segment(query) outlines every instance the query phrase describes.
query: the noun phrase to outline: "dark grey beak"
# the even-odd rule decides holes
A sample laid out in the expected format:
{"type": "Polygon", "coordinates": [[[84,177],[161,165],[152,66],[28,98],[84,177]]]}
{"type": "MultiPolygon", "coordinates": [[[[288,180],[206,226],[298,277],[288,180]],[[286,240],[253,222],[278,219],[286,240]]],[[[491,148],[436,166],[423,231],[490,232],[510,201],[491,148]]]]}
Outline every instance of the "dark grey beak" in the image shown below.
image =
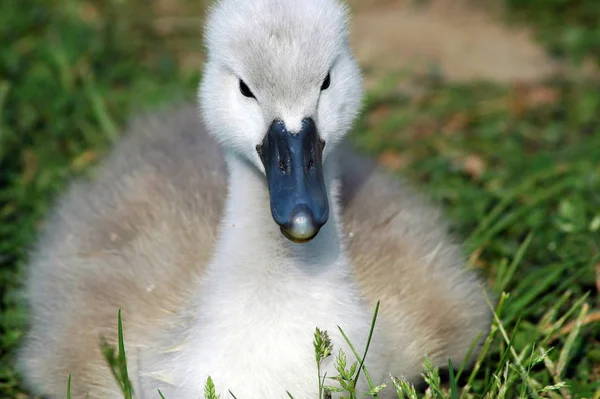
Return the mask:
{"type": "Polygon", "coordinates": [[[329,214],[328,202],[323,175],[322,154],[325,143],[319,138],[314,121],[310,118],[305,118],[302,122],[302,127],[299,132],[293,134],[288,131],[282,121],[276,120],[272,123],[261,145],[256,147],[265,168],[270,196],[271,212],[274,220],[280,227],[283,234],[292,241],[298,243],[308,242],[316,236],[322,226],[327,222],[329,214]]]}

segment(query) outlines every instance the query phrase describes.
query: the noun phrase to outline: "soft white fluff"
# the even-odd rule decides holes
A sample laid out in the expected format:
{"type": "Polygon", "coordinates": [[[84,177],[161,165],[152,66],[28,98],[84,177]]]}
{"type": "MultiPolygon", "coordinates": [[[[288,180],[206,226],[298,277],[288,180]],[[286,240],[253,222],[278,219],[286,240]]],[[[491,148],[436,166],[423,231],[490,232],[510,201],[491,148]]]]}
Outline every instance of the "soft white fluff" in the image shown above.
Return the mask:
{"type": "Polygon", "coordinates": [[[327,142],[325,158],[347,132],[359,110],[362,92],[360,72],[348,46],[347,33],[348,18],[346,9],[336,0],[223,0],[218,3],[209,16],[206,33],[207,61],[199,94],[202,113],[208,129],[226,148],[251,161],[260,170],[264,169],[254,148],[262,141],[269,125],[276,118],[283,120],[289,131],[298,131],[303,118],[311,117],[315,120],[320,136],[327,142]],[[244,97],[239,90],[240,77],[248,85],[257,99],[244,97]],[[331,73],[331,86],[324,92],[319,91],[327,73],[331,73]]]}
{"type": "MultiPolygon", "coordinates": [[[[281,398],[289,390],[297,399],[317,397],[316,365],[311,343],[315,327],[329,330],[336,348],[343,348],[353,358],[337,328],[338,324],[345,329],[358,348],[364,348],[373,312],[363,303],[339,234],[339,219],[333,166],[326,157],[349,129],[361,103],[361,80],[357,65],[347,45],[347,11],[335,0],[261,0],[255,1],[223,0],[212,10],[207,27],[208,58],[199,95],[202,112],[209,131],[223,145],[229,172],[229,189],[219,242],[198,295],[191,307],[192,321],[187,325],[185,350],[158,359],[151,374],[168,375],[173,384],[164,388],[172,396],[196,397],[200,395],[207,376],[211,375],[223,397],[230,390],[241,398],[281,398]],[[313,241],[303,245],[293,244],[283,237],[271,217],[263,167],[255,149],[274,119],[282,119],[290,131],[298,131],[302,118],[314,118],[321,138],[326,141],[325,168],[333,216],[313,241]],[[256,98],[245,97],[239,90],[239,78],[246,83],[256,98]],[[325,92],[319,89],[329,72],[332,84],[325,92]]],[[[383,377],[383,363],[371,370],[379,383],[383,377]]],[[[378,359],[380,345],[374,344],[369,358],[378,359]]],[[[329,358],[325,369],[329,375],[336,375],[329,358]]]]}
{"type": "MultiPolygon", "coordinates": [[[[221,234],[214,259],[209,265],[197,295],[186,313],[190,318],[181,322],[186,328],[176,328],[165,338],[167,343],[183,339],[184,343],[176,351],[154,358],[149,373],[171,382],[162,388],[169,396],[191,398],[201,395],[207,375],[212,376],[219,392],[226,398],[229,389],[239,398],[284,398],[288,389],[298,399],[318,398],[315,357],[311,342],[316,327],[329,331],[336,351],[342,347],[352,361],[353,356],[336,326],[341,326],[362,354],[369,331],[373,310],[364,305],[339,236],[337,215],[333,216],[315,239],[306,245],[293,244],[283,237],[270,215],[268,194],[264,186],[264,178],[248,164],[230,158],[230,191],[226,205],[221,234]]],[[[383,380],[382,336],[377,332],[369,356],[372,374],[378,383],[383,380]]],[[[332,357],[326,361],[324,369],[329,376],[337,375],[332,366],[332,357]]],[[[156,388],[156,381],[148,381],[149,392],[156,388]]]]}

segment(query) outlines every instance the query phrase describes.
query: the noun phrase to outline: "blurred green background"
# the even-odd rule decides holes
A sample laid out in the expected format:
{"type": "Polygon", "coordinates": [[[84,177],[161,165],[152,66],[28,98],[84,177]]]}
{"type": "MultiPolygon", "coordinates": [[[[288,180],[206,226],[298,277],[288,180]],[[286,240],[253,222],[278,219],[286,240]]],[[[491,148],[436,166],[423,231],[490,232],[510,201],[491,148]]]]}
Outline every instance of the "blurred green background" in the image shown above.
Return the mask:
{"type": "MultiPolygon", "coordinates": [[[[509,396],[600,398],[600,75],[600,0],[483,0],[458,2],[452,13],[491,15],[484,29],[499,26],[500,32],[527,31],[542,55],[541,62],[557,66],[531,78],[485,77],[453,79],[451,69],[465,69],[450,62],[447,75],[443,66],[427,61],[427,67],[413,70],[393,66],[382,72],[365,57],[368,90],[363,114],[351,136],[361,150],[378,157],[382,165],[406,178],[445,207],[456,233],[465,239],[471,267],[478,268],[496,293],[510,293],[498,315],[501,323],[478,373],[468,385],[475,398],[494,391],[494,378],[510,361],[528,368],[527,375],[511,369],[505,381],[509,396]],[[551,350],[545,361],[535,362],[540,349],[551,350]],[[559,384],[545,393],[540,387],[559,384]],[[523,356],[518,361],[512,351],[523,356]]],[[[27,253],[50,206],[71,178],[83,175],[99,162],[119,137],[128,118],[139,111],[194,98],[202,57],[201,37],[205,2],[122,0],[3,0],[0,9],[0,398],[29,397],[14,368],[14,353],[28,321],[20,292],[27,253]]],[[[360,31],[376,32],[377,8],[386,11],[414,7],[422,19],[444,10],[451,0],[417,2],[382,0],[350,2],[360,31]]],[[[522,72],[516,60],[511,67],[522,72]]]]}

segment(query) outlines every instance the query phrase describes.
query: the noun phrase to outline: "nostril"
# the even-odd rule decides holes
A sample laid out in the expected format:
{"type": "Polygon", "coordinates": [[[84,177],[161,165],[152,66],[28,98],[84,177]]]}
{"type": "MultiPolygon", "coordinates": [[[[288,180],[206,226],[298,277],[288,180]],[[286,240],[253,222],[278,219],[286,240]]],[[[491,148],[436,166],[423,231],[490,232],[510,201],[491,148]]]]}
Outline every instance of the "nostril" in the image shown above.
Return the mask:
{"type": "Polygon", "coordinates": [[[280,158],[278,166],[281,173],[284,174],[286,173],[286,164],[284,160],[280,158]]]}

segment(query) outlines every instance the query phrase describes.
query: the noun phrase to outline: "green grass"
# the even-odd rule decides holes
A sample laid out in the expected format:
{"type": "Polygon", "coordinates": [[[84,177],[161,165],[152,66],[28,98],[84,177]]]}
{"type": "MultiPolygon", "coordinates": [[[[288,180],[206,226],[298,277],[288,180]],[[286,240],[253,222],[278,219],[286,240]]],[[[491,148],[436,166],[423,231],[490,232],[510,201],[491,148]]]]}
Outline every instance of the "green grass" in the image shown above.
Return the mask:
{"type": "MultiPolygon", "coordinates": [[[[479,269],[500,301],[498,316],[474,370],[462,370],[459,364],[449,383],[440,387],[436,370],[425,368],[432,397],[533,397],[600,398],[600,332],[598,291],[600,254],[600,81],[553,80],[528,87],[495,85],[483,82],[455,85],[424,75],[419,94],[408,95],[395,88],[401,75],[387,79],[369,93],[364,113],[352,135],[358,146],[407,178],[444,206],[458,235],[465,238],[471,267],[479,269]]],[[[28,397],[14,369],[14,353],[27,322],[19,289],[28,248],[33,244],[38,225],[69,178],[84,173],[101,158],[120,133],[127,118],[137,110],[192,97],[198,76],[183,74],[170,45],[159,39],[151,28],[147,1],[39,1],[34,5],[8,0],[0,8],[0,293],[0,397],[28,397]]],[[[565,24],[560,24],[562,8],[542,7],[539,2],[510,2],[511,17],[534,22],[542,38],[562,37],[565,26],[578,28],[586,43],[596,43],[597,25],[590,26],[587,13],[570,12],[565,24]]],[[[575,60],[582,54],[593,57],[598,47],[562,40],[563,54],[575,60]]],[[[407,397],[422,397],[399,379],[391,387],[407,397]]],[[[354,363],[353,354],[349,354],[344,371],[354,363]]],[[[565,0],[555,3],[590,4],[565,0]]],[[[114,374],[124,375],[119,367],[114,374]]]]}
{"type": "Polygon", "coordinates": [[[508,18],[533,25],[536,29],[537,36],[552,54],[579,62],[587,58],[593,61],[596,65],[600,65],[600,26],[598,22],[600,17],[600,6],[596,0],[505,0],[509,14],[508,18]]]}
{"type": "Polygon", "coordinates": [[[192,98],[197,76],[182,77],[179,73],[176,60],[169,50],[151,35],[141,22],[145,8],[134,2],[98,2],[98,14],[105,16],[88,22],[83,19],[89,11],[82,2],[43,0],[32,6],[24,2],[8,0],[0,8],[0,292],[0,397],[13,397],[22,391],[13,367],[13,356],[26,322],[22,302],[17,290],[22,281],[22,270],[28,250],[34,241],[38,225],[69,178],[83,173],[106,153],[109,146],[117,137],[128,116],[143,107],[161,104],[183,98],[192,98]],[[132,12],[136,5],[140,12],[132,12]]]}

